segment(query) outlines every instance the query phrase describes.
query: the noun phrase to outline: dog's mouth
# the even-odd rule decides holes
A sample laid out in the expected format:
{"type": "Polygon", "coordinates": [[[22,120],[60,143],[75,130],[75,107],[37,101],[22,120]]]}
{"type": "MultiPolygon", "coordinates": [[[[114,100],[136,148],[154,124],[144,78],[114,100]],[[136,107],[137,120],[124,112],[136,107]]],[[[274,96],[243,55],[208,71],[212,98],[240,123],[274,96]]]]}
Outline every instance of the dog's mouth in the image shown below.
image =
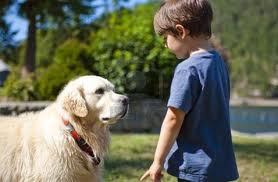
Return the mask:
{"type": "Polygon", "coordinates": [[[113,124],[111,123],[116,123],[117,120],[122,119],[125,117],[128,111],[128,107],[129,106],[125,107],[123,111],[118,114],[114,117],[110,118],[112,117],[104,117],[100,119],[103,121],[103,122],[113,124]]]}
{"type": "Polygon", "coordinates": [[[126,115],[128,111],[128,106],[127,106],[122,113],[118,114],[120,115],[120,119],[123,119],[126,115]]]}

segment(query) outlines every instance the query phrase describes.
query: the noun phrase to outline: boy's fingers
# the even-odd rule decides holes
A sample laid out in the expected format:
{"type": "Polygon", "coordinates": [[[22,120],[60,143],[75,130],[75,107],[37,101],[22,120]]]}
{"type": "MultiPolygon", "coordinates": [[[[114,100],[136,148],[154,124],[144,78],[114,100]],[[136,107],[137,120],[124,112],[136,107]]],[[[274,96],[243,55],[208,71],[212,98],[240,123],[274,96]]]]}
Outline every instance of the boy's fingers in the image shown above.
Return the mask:
{"type": "Polygon", "coordinates": [[[146,179],[150,174],[149,175],[149,170],[146,172],[145,173],[140,179],[140,181],[142,181],[146,179]]]}
{"type": "Polygon", "coordinates": [[[161,182],[161,180],[163,176],[163,174],[161,173],[156,175],[155,174],[154,181],[155,182],[161,182]]]}

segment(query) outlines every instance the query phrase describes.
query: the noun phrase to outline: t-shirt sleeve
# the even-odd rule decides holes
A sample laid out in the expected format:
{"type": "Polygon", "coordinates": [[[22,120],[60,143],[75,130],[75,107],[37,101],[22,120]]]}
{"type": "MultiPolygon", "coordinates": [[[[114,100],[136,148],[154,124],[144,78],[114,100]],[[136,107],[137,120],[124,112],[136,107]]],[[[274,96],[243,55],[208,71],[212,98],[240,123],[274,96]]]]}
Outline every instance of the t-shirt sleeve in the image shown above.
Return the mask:
{"type": "Polygon", "coordinates": [[[175,72],[171,85],[170,96],[168,102],[167,107],[173,107],[181,110],[185,112],[188,112],[192,107],[196,99],[199,83],[197,76],[193,74],[190,70],[180,70],[175,72]]]}

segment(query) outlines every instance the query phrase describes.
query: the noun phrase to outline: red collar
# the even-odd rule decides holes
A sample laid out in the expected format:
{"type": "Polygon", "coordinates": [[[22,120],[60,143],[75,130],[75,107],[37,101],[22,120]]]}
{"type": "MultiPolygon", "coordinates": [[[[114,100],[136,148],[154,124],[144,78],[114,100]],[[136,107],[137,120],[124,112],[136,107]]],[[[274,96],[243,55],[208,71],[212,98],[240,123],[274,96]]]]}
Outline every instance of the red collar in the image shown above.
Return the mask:
{"type": "Polygon", "coordinates": [[[80,149],[90,156],[92,160],[94,165],[99,165],[100,161],[100,158],[95,155],[92,149],[86,142],[76,131],[71,123],[67,120],[63,119],[63,122],[66,127],[67,130],[71,135],[74,139],[77,144],[80,148],[80,149]]]}

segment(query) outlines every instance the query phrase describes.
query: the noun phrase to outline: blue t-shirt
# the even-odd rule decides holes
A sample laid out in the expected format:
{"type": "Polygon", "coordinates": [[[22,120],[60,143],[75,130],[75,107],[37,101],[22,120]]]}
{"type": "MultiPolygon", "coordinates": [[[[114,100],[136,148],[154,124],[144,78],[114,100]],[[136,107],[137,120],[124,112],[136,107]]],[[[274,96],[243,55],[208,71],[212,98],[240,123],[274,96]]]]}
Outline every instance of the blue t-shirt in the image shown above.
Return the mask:
{"type": "Polygon", "coordinates": [[[234,180],[238,178],[238,174],[236,162],[232,144],[230,124],[229,121],[229,104],[230,92],[229,77],[226,65],[223,60],[216,51],[211,51],[207,52],[200,52],[192,55],[187,59],[182,62],[176,67],[171,86],[170,96],[167,106],[177,108],[187,113],[176,141],[167,157],[164,165],[165,169],[168,173],[181,179],[199,182],[207,181],[212,182],[222,182],[234,180]]]}

